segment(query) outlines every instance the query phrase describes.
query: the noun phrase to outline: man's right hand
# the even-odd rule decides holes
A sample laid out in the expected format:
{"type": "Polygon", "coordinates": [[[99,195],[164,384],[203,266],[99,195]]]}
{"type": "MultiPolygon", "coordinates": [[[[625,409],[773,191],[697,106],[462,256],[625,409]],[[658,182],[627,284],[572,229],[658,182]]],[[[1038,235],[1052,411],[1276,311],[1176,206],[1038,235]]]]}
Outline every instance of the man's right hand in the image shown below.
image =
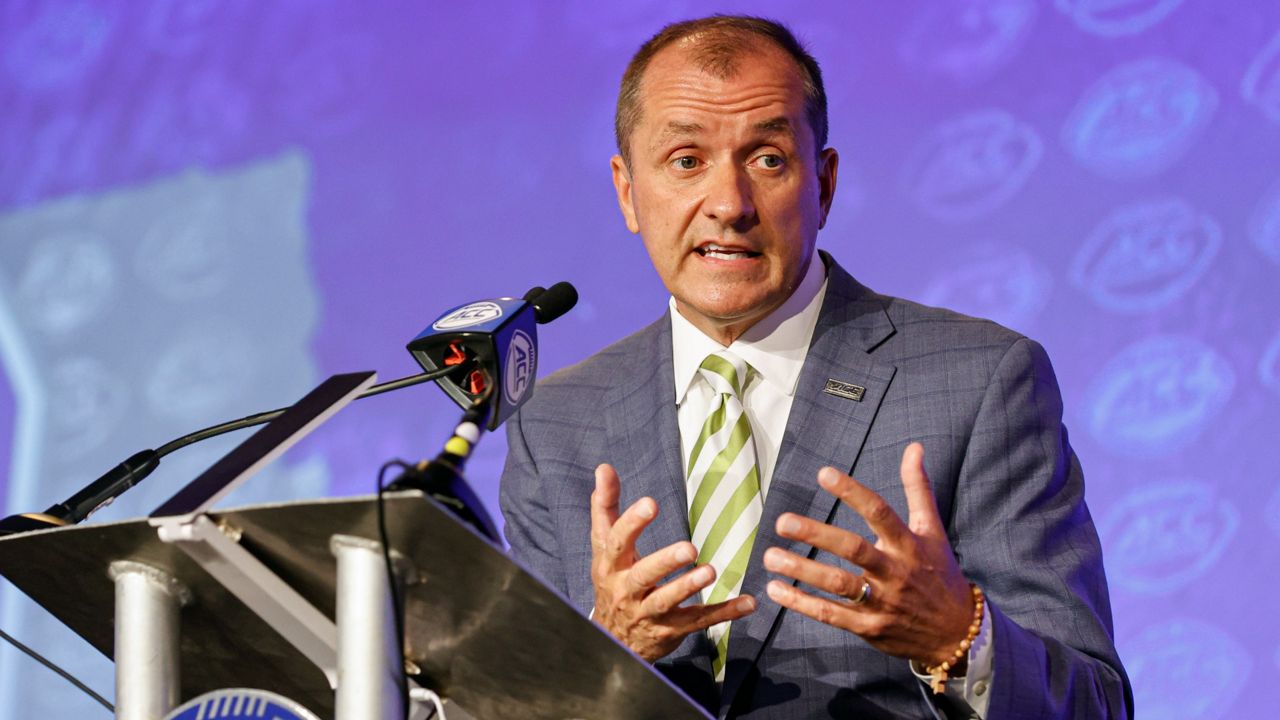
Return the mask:
{"type": "Polygon", "coordinates": [[[693,604],[682,607],[683,602],[714,582],[716,571],[709,565],[701,565],[660,586],[661,579],[694,563],[697,556],[696,548],[688,541],[675,543],[643,558],[639,557],[635,549],[636,540],[657,515],[658,507],[652,498],[642,497],[619,516],[620,481],[613,467],[604,463],[595,470],[596,486],[591,498],[592,579],[595,590],[594,621],[647,661],[654,662],[675,650],[686,636],[722,622],[736,620],[753,612],[757,604],[752,596],[739,596],[713,605],[693,604]]]}

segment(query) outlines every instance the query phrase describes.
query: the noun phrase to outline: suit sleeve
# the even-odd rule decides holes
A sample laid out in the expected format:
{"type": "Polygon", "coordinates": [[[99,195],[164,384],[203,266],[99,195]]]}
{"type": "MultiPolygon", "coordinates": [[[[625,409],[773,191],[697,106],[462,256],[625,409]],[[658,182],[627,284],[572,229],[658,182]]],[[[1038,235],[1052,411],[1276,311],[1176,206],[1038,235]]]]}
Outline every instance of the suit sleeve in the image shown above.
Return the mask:
{"type": "Polygon", "coordinates": [[[958,480],[952,526],[956,553],[968,578],[982,587],[989,601],[993,632],[994,663],[987,718],[1133,718],[1132,689],[1114,647],[1110,606],[1099,541],[1085,501],[1082,469],[1069,444],[1062,418],[1062,399],[1049,359],[1039,344],[1021,337],[1008,348],[995,368],[977,414],[958,480]]]}
{"type": "Polygon", "coordinates": [[[500,482],[500,506],[505,522],[504,533],[514,558],[544,582],[567,597],[568,591],[562,564],[559,559],[559,546],[547,501],[549,495],[542,486],[543,480],[527,443],[524,426],[524,412],[519,412],[507,422],[508,453],[500,482]]]}

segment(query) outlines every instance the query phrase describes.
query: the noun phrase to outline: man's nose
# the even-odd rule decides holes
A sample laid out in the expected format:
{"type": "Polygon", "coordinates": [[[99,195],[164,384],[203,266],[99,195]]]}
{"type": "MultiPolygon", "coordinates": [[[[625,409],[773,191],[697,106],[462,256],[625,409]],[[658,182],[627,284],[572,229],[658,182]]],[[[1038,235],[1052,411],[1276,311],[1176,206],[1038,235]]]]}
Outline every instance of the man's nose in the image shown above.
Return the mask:
{"type": "Polygon", "coordinates": [[[704,214],[726,226],[736,226],[755,217],[752,183],[745,170],[730,162],[714,169],[707,180],[710,184],[703,208],[704,214]]]}

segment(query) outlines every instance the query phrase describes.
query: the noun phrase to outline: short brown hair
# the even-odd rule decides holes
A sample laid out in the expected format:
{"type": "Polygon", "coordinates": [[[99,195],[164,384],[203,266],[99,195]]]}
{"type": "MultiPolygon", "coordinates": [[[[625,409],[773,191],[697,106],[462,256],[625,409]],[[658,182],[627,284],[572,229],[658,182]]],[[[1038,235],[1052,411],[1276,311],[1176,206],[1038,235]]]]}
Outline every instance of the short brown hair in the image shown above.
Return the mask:
{"type": "Polygon", "coordinates": [[[630,166],[629,138],[641,119],[640,86],[644,73],[652,59],[659,51],[678,41],[697,34],[707,34],[707,42],[695,51],[694,58],[702,70],[724,79],[732,77],[744,50],[738,42],[745,36],[759,38],[773,43],[795,60],[803,79],[806,115],[815,137],[816,151],[821,151],[826,145],[828,132],[826,95],[819,65],[790,30],[779,22],[752,16],[714,15],[709,17],[669,24],[643,44],[630,61],[622,78],[615,115],[615,134],[618,150],[625,163],[630,166]]]}

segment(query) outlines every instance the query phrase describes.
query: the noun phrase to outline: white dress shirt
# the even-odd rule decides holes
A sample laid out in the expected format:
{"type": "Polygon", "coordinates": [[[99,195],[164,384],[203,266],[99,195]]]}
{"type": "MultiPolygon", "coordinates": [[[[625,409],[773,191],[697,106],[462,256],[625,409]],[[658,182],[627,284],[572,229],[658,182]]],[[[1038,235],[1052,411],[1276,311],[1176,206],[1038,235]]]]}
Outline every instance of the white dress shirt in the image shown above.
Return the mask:
{"type": "MultiPolygon", "coordinates": [[[[827,284],[824,264],[815,251],[799,286],[781,306],[751,327],[727,348],[703,333],[677,311],[674,297],[670,301],[672,331],[675,398],[684,464],[696,441],[706,418],[716,399],[713,388],[697,371],[708,354],[727,349],[744,360],[755,370],[741,398],[751,429],[756,452],[762,498],[766,500],[798,381],[817,323],[827,284]]],[[[968,704],[978,718],[985,717],[989,702],[993,655],[990,622],[984,614],[981,629],[970,650],[968,676],[947,681],[945,693],[950,697],[968,704]]],[[[929,676],[916,673],[923,683],[929,676]]]]}

